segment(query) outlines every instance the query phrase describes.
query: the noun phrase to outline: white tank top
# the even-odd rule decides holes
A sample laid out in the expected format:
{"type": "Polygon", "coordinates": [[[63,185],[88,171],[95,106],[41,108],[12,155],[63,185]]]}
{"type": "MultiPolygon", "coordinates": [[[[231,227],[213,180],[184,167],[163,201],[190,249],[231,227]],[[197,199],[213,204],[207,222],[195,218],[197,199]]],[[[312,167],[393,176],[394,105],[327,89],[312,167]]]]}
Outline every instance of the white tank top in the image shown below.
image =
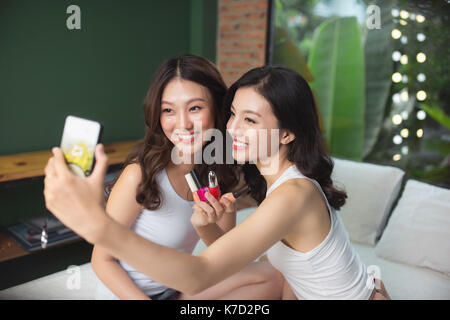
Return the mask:
{"type": "MultiPolygon", "coordinates": [[[[192,225],[190,219],[193,212],[192,206],[195,202],[185,200],[178,195],[171,184],[165,168],[157,175],[157,182],[161,190],[162,206],[157,210],[151,210],[143,209],[131,227],[137,234],[153,242],[179,250],[188,253],[192,253],[199,239],[199,237],[192,225]]],[[[130,277],[140,288],[148,296],[160,293],[167,289],[166,286],[151,279],[123,261],[119,261],[120,264],[130,277]]],[[[99,280],[96,295],[96,299],[119,299],[99,280]]],[[[153,258],[158,259],[158,257],[153,258]]]]}
{"type": "Polygon", "coordinates": [[[294,164],[284,171],[266,193],[266,197],[276,188],[289,179],[305,178],[311,181],[317,186],[325,201],[330,214],[331,226],[328,235],[317,247],[305,253],[295,250],[280,241],[271,247],[267,252],[268,259],[272,265],[282,273],[298,299],[344,299],[348,300],[359,299],[368,300],[372,291],[365,283],[373,281],[373,276],[369,275],[365,266],[360,259],[357,253],[351,245],[348,234],[338,213],[330,205],[319,183],[315,180],[304,176],[294,164]]]}

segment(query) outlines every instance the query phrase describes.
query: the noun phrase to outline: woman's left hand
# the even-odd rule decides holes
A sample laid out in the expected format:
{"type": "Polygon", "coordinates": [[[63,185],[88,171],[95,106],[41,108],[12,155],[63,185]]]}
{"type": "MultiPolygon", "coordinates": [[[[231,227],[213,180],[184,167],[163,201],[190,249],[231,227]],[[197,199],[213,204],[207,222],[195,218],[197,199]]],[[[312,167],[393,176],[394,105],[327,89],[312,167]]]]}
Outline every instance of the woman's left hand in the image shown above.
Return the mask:
{"type": "Polygon", "coordinates": [[[235,213],[236,211],[235,204],[229,200],[225,197],[223,197],[219,200],[218,200],[208,192],[204,194],[208,201],[209,202],[203,202],[203,201],[195,203],[193,207],[194,211],[191,217],[191,222],[194,227],[201,227],[205,226],[209,224],[215,223],[221,219],[223,215],[228,214],[235,213]]]}

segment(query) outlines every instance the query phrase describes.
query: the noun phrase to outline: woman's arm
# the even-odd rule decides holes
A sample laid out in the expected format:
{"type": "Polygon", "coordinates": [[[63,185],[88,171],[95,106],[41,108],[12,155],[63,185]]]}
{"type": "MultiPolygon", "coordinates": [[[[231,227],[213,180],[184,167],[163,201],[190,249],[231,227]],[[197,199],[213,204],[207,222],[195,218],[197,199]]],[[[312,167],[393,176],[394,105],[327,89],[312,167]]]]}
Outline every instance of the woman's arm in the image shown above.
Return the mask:
{"type": "Polygon", "coordinates": [[[125,261],[154,280],[185,293],[196,294],[230,276],[252,262],[264,252],[290,232],[291,228],[301,216],[301,212],[308,207],[308,198],[312,189],[301,189],[298,185],[288,181],[273,191],[252,215],[213,243],[197,257],[146,240],[108,216],[101,205],[103,181],[107,166],[107,158],[100,145],[96,150],[97,165],[92,175],[85,179],[78,178],[69,171],[59,148],[53,150],[55,157],[50,159],[46,169],[44,194],[47,208],[52,212],[65,224],[74,230],[91,243],[97,244],[119,259],[125,261]]]}
{"type": "MultiPolygon", "coordinates": [[[[140,166],[136,164],[129,164],[123,171],[114,186],[108,199],[106,210],[113,219],[129,228],[143,208],[135,200],[136,193],[135,190],[141,178],[140,166]]],[[[94,245],[91,261],[92,268],[99,278],[115,295],[121,299],[150,299],[135,283],[129,276],[116,259],[98,245],[94,245]]]]}
{"type": "Polygon", "coordinates": [[[275,190],[252,215],[213,243],[198,256],[194,256],[150,242],[144,239],[110,219],[105,219],[99,232],[92,239],[113,254],[149,276],[156,281],[163,283],[168,286],[189,294],[196,294],[230,276],[252,262],[274,244],[290,232],[291,227],[297,220],[301,209],[302,195],[292,195],[288,182],[275,190]],[[128,247],[136,248],[134,252],[127,251],[128,247]],[[158,261],[149,258],[153,256],[158,256],[158,261]],[[112,238],[112,234],[118,235],[112,238]]]}
{"type": "Polygon", "coordinates": [[[117,260],[112,257],[107,251],[103,250],[97,245],[95,245],[91,260],[92,268],[98,277],[108,288],[113,293],[121,300],[146,300],[150,299],[134,282],[120,265],[117,260]]]}

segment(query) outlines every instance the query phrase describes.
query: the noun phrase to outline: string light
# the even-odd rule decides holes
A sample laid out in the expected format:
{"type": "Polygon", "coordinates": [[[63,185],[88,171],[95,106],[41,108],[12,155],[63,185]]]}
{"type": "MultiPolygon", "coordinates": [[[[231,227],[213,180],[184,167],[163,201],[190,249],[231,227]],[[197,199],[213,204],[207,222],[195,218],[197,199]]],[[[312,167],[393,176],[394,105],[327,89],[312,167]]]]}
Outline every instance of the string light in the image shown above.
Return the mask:
{"type": "Polygon", "coordinates": [[[404,55],[401,56],[400,61],[401,64],[406,65],[408,62],[408,56],[404,54],[404,55]]]}
{"type": "Polygon", "coordinates": [[[392,120],[393,124],[397,125],[401,124],[403,120],[401,116],[402,115],[396,114],[392,117],[392,120]]]}
{"type": "Polygon", "coordinates": [[[399,39],[402,35],[401,31],[397,29],[393,29],[391,33],[392,38],[395,39],[399,39]]]}
{"type": "Polygon", "coordinates": [[[408,118],[408,113],[406,110],[401,112],[401,116],[403,120],[407,120],[408,118]]]}
{"type": "Polygon", "coordinates": [[[394,83],[398,83],[402,81],[402,75],[398,72],[394,73],[392,76],[392,80],[394,83]]]}
{"type": "Polygon", "coordinates": [[[400,13],[400,17],[403,19],[407,19],[409,16],[409,12],[405,10],[401,10],[400,13]]]}
{"type": "Polygon", "coordinates": [[[400,93],[401,99],[402,101],[407,102],[409,99],[409,95],[407,90],[405,89],[400,93]]]}
{"type": "Polygon", "coordinates": [[[417,99],[417,100],[422,101],[424,101],[427,97],[427,95],[425,91],[423,90],[419,90],[421,91],[418,91],[416,95],[417,99]]]}
{"type": "Polygon", "coordinates": [[[397,62],[400,61],[402,55],[401,54],[399,51],[395,51],[394,53],[393,51],[392,57],[393,61],[397,62]]]}
{"type": "Polygon", "coordinates": [[[419,110],[416,115],[417,119],[420,120],[424,120],[426,117],[426,112],[422,110],[419,110]]]}
{"type": "Polygon", "coordinates": [[[427,79],[426,78],[425,74],[421,73],[419,74],[418,74],[417,79],[419,82],[423,82],[427,79]]]}
{"type": "Polygon", "coordinates": [[[416,133],[417,137],[420,138],[422,137],[424,132],[423,133],[423,129],[418,129],[416,133]]]}
{"type": "Polygon", "coordinates": [[[421,52],[417,54],[416,58],[419,63],[422,63],[426,61],[426,55],[422,52],[421,52]]]}
{"type": "Polygon", "coordinates": [[[408,146],[403,146],[401,149],[402,154],[407,155],[409,153],[409,149],[408,146]]]}
{"type": "Polygon", "coordinates": [[[400,131],[400,135],[404,138],[407,138],[409,135],[409,129],[407,128],[405,128],[400,131]]]}
{"type": "MultiPolygon", "coordinates": [[[[393,20],[403,26],[408,25],[408,19],[422,23],[427,19],[422,15],[408,12],[407,10],[392,9],[391,13],[393,17],[398,19],[393,20]]],[[[409,96],[408,89],[406,88],[397,93],[393,94],[392,99],[394,103],[399,104],[403,102],[409,101],[409,96]]],[[[404,139],[408,138],[410,134],[410,130],[407,128],[402,128],[399,134],[395,135],[392,140],[394,144],[399,145],[403,143],[404,139]]],[[[399,40],[405,46],[408,42],[408,38],[399,29],[395,28],[391,31],[391,37],[396,40],[399,40]]],[[[399,62],[403,65],[407,65],[409,61],[408,55],[402,54],[399,50],[393,52],[392,59],[395,62],[399,62]]],[[[392,123],[397,126],[408,119],[408,112],[405,110],[398,114],[394,114],[392,117],[392,123]]],[[[395,83],[408,83],[408,75],[403,75],[399,72],[394,72],[392,75],[392,81],[395,83]]],[[[397,153],[392,156],[393,161],[398,161],[402,159],[402,154],[406,156],[409,152],[409,146],[401,146],[401,152],[397,153]]],[[[417,101],[425,101],[427,98],[427,94],[425,90],[419,90],[416,94],[417,101]]],[[[416,56],[417,63],[424,63],[427,59],[425,52],[419,52],[416,56]]],[[[422,120],[426,119],[426,112],[420,109],[416,114],[417,119],[422,120]]],[[[416,37],[418,42],[424,42],[427,38],[425,34],[421,32],[419,32],[416,37]]],[[[426,78],[425,74],[419,73],[417,76],[417,82],[425,82],[426,78]]],[[[415,134],[418,138],[422,138],[424,133],[423,127],[416,130],[415,134]]]]}
{"type": "Polygon", "coordinates": [[[398,145],[402,143],[403,140],[401,136],[397,135],[396,134],[393,138],[393,140],[394,144],[398,145]]]}
{"type": "Polygon", "coordinates": [[[417,39],[419,42],[423,42],[426,38],[426,36],[422,33],[418,33],[417,35],[417,39]]]}
{"type": "Polygon", "coordinates": [[[392,97],[393,102],[397,104],[400,104],[401,102],[401,98],[399,93],[395,93],[392,97]]]}
{"type": "Polygon", "coordinates": [[[417,15],[416,17],[416,21],[420,23],[423,23],[425,21],[425,17],[422,15],[417,15]]]}

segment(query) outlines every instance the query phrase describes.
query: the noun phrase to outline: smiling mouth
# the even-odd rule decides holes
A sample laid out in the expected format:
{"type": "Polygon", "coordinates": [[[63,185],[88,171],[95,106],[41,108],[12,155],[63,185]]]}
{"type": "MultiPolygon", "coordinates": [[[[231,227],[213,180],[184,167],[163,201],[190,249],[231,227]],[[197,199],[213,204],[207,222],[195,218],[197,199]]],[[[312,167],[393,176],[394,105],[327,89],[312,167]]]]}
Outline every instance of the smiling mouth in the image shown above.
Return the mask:
{"type": "Polygon", "coordinates": [[[199,134],[197,133],[194,133],[190,134],[177,134],[177,135],[179,142],[186,143],[192,143],[195,139],[195,137],[199,134]]]}
{"type": "Polygon", "coordinates": [[[233,149],[237,150],[240,149],[244,149],[248,147],[248,143],[246,143],[239,141],[235,139],[233,139],[233,149]]]}

